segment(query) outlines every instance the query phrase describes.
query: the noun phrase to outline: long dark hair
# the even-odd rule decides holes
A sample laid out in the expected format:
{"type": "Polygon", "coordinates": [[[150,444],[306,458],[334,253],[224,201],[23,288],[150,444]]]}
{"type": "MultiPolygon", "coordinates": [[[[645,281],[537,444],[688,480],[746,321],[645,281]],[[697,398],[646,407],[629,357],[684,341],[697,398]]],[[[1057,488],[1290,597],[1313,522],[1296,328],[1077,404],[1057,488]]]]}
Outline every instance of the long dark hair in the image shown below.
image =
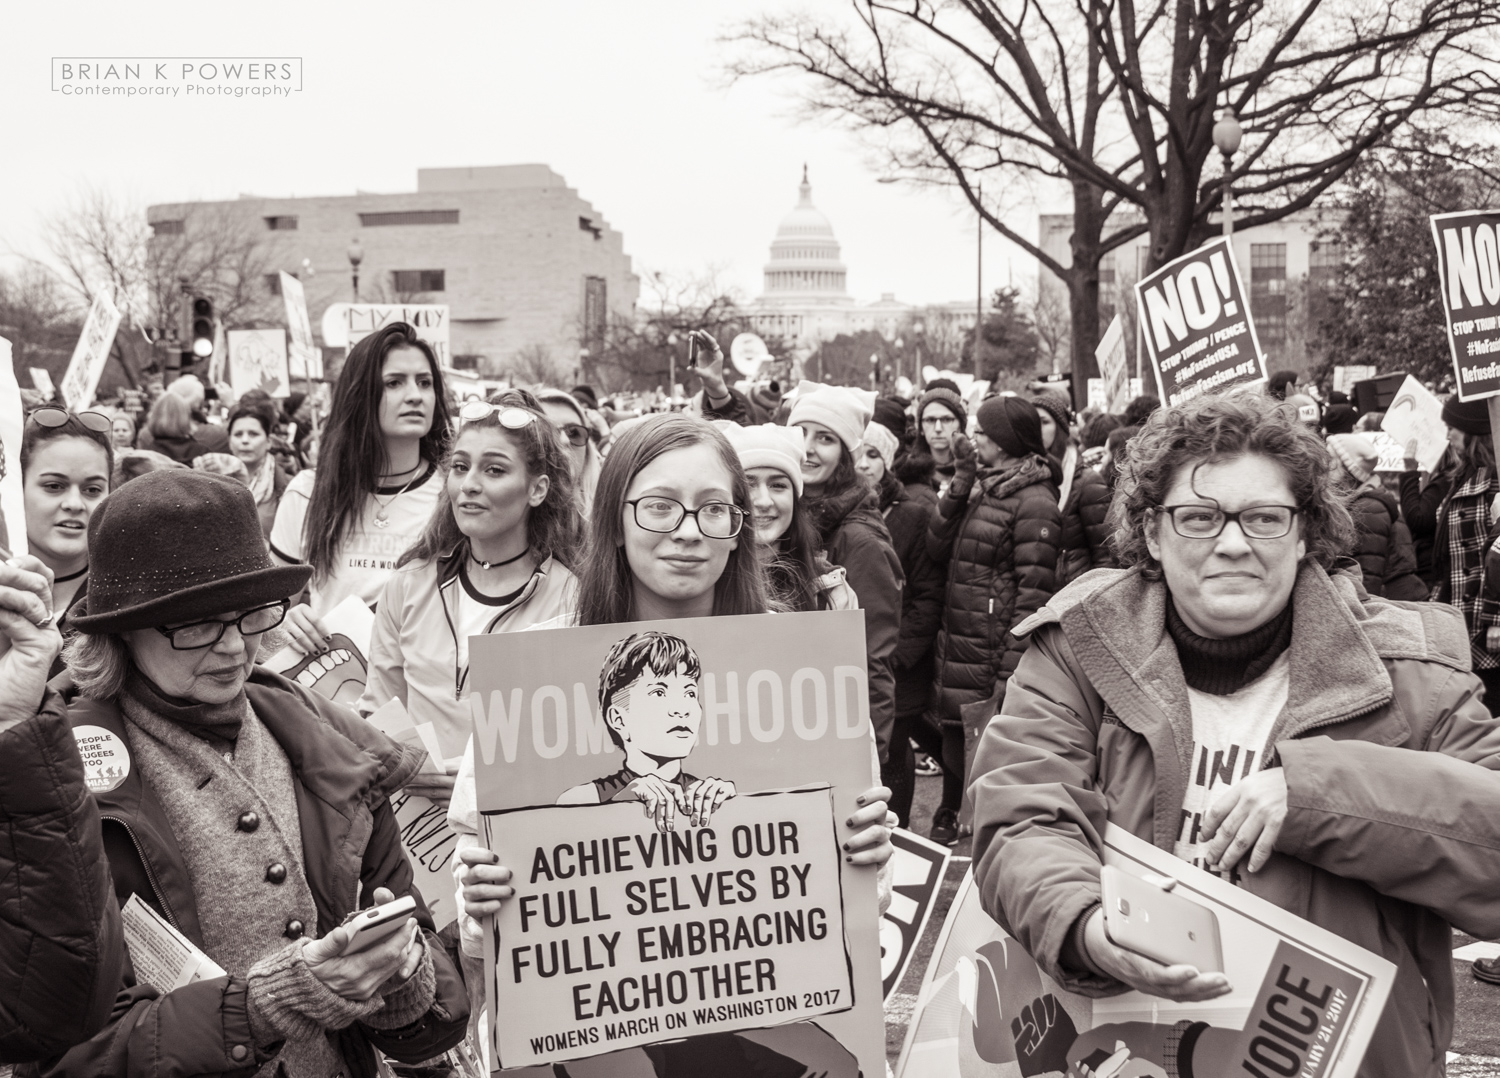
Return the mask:
{"type": "MultiPolygon", "coordinates": [[[[576,566],[583,537],[583,520],[577,508],[569,462],[537,398],[520,388],[493,395],[489,400],[498,410],[481,420],[467,422],[462,429],[498,429],[521,448],[528,477],[548,476],[550,488],[541,504],[527,509],[526,524],[528,544],[542,560],[550,556],[570,569],[576,566]],[[500,425],[498,409],[517,408],[532,413],[534,421],[515,431],[500,425]]],[[[468,540],[457,524],[445,477],[451,466],[451,451],[442,466],[444,481],[433,516],[419,540],[398,559],[397,568],[414,561],[435,559],[468,540]]]]}
{"type": "Polygon", "coordinates": [[[1491,436],[1487,434],[1477,435],[1465,432],[1462,451],[1454,452],[1450,445],[1439,465],[1439,471],[1449,478],[1455,489],[1477,476],[1481,470],[1487,471],[1492,484],[1496,477],[1496,463],[1491,436]]]}
{"type": "Polygon", "coordinates": [[[323,430],[319,462],[304,525],[304,557],[313,568],[315,581],[324,580],[333,572],[340,549],[388,464],[385,442],[379,426],[379,414],[383,393],[383,365],[391,350],[411,347],[426,356],[433,378],[435,401],[432,425],[420,441],[420,456],[434,463],[444,458],[451,424],[443,376],[431,347],[406,323],[392,323],[359,341],[351,350],[333,391],[329,414],[323,430]]]}
{"type": "MultiPolygon", "coordinates": [[[[623,623],[634,619],[634,583],[624,546],[624,503],[630,484],[643,469],[667,452],[704,444],[714,447],[731,478],[733,504],[749,512],[748,486],[736,452],[722,433],[704,420],[674,412],[639,420],[618,437],[600,472],[589,530],[589,547],[580,572],[579,625],[623,623]]],[[[769,608],[764,570],[761,566],[753,527],[744,527],[715,587],[713,615],[765,613],[769,608]]]]}
{"type": "Polygon", "coordinates": [[[817,501],[840,496],[855,486],[864,484],[864,480],[856,470],[853,454],[841,439],[840,444],[840,457],[832,475],[822,486],[822,491],[817,495],[808,495],[809,499],[817,501]]]}
{"type": "Polygon", "coordinates": [[[820,564],[821,544],[817,529],[805,506],[803,497],[795,497],[789,528],[773,546],[775,556],[766,567],[769,587],[775,606],[790,611],[814,611],[825,608],[824,598],[827,590],[819,586],[819,578],[826,567],[820,564]]]}

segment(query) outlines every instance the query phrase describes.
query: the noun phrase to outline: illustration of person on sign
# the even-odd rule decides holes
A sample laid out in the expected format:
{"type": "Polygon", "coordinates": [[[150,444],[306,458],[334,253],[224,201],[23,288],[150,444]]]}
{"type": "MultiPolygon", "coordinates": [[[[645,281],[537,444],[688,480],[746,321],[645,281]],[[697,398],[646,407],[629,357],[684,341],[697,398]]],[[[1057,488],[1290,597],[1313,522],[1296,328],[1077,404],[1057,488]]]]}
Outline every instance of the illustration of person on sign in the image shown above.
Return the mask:
{"type": "Polygon", "coordinates": [[[713,813],[737,792],[734,782],[719,778],[697,778],[687,773],[683,763],[696,745],[703,712],[698,694],[702,668],[696,652],[682,638],[653,631],[632,634],[612,645],[600,673],[599,706],[610,737],[625,755],[624,766],[615,773],[570,788],[557,800],[560,805],[600,804],[638,799],[660,832],[672,832],[678,812],[688,815],[691,826],[708,826],[713,813]]]}

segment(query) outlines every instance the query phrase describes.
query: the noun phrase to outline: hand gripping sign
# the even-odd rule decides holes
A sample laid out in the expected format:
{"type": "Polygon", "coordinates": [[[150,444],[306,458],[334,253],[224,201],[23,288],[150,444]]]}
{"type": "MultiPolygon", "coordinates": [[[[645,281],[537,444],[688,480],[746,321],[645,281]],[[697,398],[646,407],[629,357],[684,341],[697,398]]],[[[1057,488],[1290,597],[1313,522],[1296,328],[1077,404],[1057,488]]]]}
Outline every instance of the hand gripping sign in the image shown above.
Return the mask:
{"type": "Polygon", "coordinates": [[[1207,392],[1266,378],[1265,363],[1230,243],[1221,237],[1177,259],[1137,283],[1138,316],[1146,351],[1156,376],[1160,399],[1171,408],[1207,392]]]}
{"type": "Polygon", "coordinates": [[[853,611],[704,618],[471,637],[475,763],[482,836],[514,874],[516,894],[486,928],[486,975],[496,1068],[542,1065],[610,1054],[599,1073],[652,1073],[644,1050],[670,1061],[669,1073],[701,1073],[707,1059],[716,1078],[777,1072],[791,1065],[830,1076],[883,1071],[881,948],[875,870],[845,862],[843,824],[874,779],[862,615],[853,611]]]}

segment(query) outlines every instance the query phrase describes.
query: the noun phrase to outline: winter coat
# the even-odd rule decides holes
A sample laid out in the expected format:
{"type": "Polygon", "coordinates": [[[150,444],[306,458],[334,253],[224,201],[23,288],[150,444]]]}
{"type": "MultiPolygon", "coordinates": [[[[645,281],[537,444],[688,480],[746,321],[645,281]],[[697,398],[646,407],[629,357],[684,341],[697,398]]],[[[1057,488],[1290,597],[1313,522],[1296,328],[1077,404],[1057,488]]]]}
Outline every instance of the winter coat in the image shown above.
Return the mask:
{"type": "MultiPolygon", "coordinates": [[[[460,756],[473,727],[468,697],[471,686],[468,668],[458,669],[457,596],[462,587],[458,572],[469,549],[464,542],[433,561],[414,561],[393,572],[378,603],[371,639],[366,688],[355,709],[363,713],[372,712],[392,699],[399,699],[414,723],[432,722],[445,760],[460,756]]],[[[486,633],[520,630],[577,608],[576,578],[566,567],[549,558],[538,567],[518,597],[505,607],[496,607],[486,633]]]]}
{"type": "MultiPolygon", "coordinates": [[[[193,460],[211,450],[201,441],[193,437],[153,436],[149,440],[149,445],[140,443],[139,448],[150,449],[184,465],[191,465],[193,460]]],[[[142,435],[149,434],[149,429],[143,429],[142,435]]],[[[137,442],[143,442],[148,439],[140,438],[137,442]]]]}
{"type": "Polygon", "coordinates": [[[873,491],[859,482],[844,492],[805,500],[830,563],[843,567],[865,617],[870,711],[882,765],[886,761],[894,718],[894,681],[890,664],[900,634],[902,570],[873,491]]]}
{"type": "MultiPolygon", "coordinates": [[[[1500,812],[1500,729],[1482,704],[1460,618],[1438,604],[1395,604],[1363,594],[1352,577],[1304,563],[1294,586],[1288,698],[1268,741],[1287,783],[1287,814],[1268,864],[1239,882],[1246,890],[1395,963],[1396,980],[1358,1074],[1365,1078],[1441,1076],[1453,1029],[1454,989],[1450,924],[1486,940],[1500,933],[1500,812]]],[[[1166,851],[1173,851],[1191,768],[1193,732],[1187,689],[1175,646],[1165,628],[1166,587],[1132,570],[1103,570],[1074,583],[1024,627],[1034,638],[979,746],[974,765],[975,875],[984,906],[1064,989],[1092,996],[1119,994],[1125,987],[1108,977],[1063,965],[1060,957],[1078,919],[1100,901],[1100,836],[1107,820],[1166,851]]]]}
{"type": "Polygon", "coordinates": [[[96,1033],[109,1017],[123,970],[125,952],[121,926],[101,837],[97,806],[85,783],[83,767],[61,696],[48,690],[37,714],[0,733],[0,873],[0,951],[6,958],[0,965],[0,1064],[21,1063],[55,1055],[96,1033]]]}
{"type": "Polygon", "coordinates": [[[1465,616],[1471,645],[1471,659],[1476,670],[1500,667],[1500,657],[1488,651],[1486,641],[1488,628],[1500,625],[1500,600],[1485,585],[1485,554],[1495,537],[1489,522],[1489,508],[1498,488],[1486,469],[1455,484],[1439,511],[1434,538],[1433,563],[1435,585],[1433,599],[1454,606],[1465,616]]]}
{"type": "MultiPolygon", "coordinates": [[[[252,709],[288,757],[293,772],[305,871],[317,907],[318,929],[324,934],[357,908],[370,905],[377,886],[414,897],[434,969],[437,996],[420,1023],[398,1031],[378,1031],[359,1022],[328,1035],[354,1078],[375,1078],[375,1049],[402,1062],[417,1063],[446,1051],[464,1038],[469,1010],[463,984],[435,934],[432,919],[415,887],[389,797],[421,767],[421,753],[391,741],[354,713],[257,666],[246,687],[252,709]]],[[[247,981],[231,975],[200,981],[161,996],[150,986],[138,985],[127,962],[111,1021],[98,1035],[64,1055],[46,1075],[85,1078],[186,1078],[191,1075],[252,1076],[275,1055],[257,1049],[251,1033],[247,981]]],[[[136,893],[197,946],[203,946],[197,903],[182,854],[157,795],[134,766],[120,787],[96,795],[115,893],[121,904],[136,893]]],[[[72,701],[68,717],[74,726],[97,725],[124,741],[124,721],[116,703],[81,699],[72,701]]],[[[237,832],[232,820],[223,829],[229,843],[237,832]]]]}
{"type": "Polygon", "coordinates": [[[1066,491],[1062,494],[1062,544],[1058,572],[1059,587],[1076,579],[1093,568],[1113,568],[1116,563],[1108,542],[1112,533],[1107,519],[1113,492],[1096,470],[1083,464],[1076,447],[1070,444],[1061,464],[1065,478],[1071,473],[1071,482],[1065,482],[1066,491]]]}
{"type": "Polygon", "coordinates": [[[1423,488],[1419,471],[1413,470],[1400,472],[1398,477],[1402,518],[1411,532],[1419,576],[1430,586],[1436,583],[1433,566],[1434,552],[1434,539],[1438,514],[1451,488],[1451,479],[1435,475],[1423,488]]]}
{"type": "Polygon", "coordinates": [[[1011,631],[1045,604],[1056,589],[1062,538],[1058,488],[1046,463],[1037,455],[1003,469],[980,473],[965,503],[946,493],[929,525],[928,554],[947,569],[941,627],[937,637],[935,682],[939,715],[944,721],[959,722],[961,706],[986,700],[1004,686],[1028,644],[1011,631]]]}
{"type": "Polygon", "coordinates": [[[1352,500],[1349,507],[1357,528],[1357,542],[1354,554],[1363,572],[1365,588],[1370,595],[1406,601],[1425,601],[1431,591],[1416,574],[1416,560],[1409,531],[1401,518],[1395,497],[1381,486],[1361,489],[1352,500]]]}
{"type": "Polygon", "coordinates": [[[929,523],[937,505],[937,496],[928,478],[904,483],[889,471],[882,478],[879,502],[904,577],[900,631],[892,661],[895,683],[895,715],[900,716],[920,714],[930,708],[932,698],[933,646],[941,620],[945,576],[943,567],[932,560],[927,551],[926,537],[929,523]]]}

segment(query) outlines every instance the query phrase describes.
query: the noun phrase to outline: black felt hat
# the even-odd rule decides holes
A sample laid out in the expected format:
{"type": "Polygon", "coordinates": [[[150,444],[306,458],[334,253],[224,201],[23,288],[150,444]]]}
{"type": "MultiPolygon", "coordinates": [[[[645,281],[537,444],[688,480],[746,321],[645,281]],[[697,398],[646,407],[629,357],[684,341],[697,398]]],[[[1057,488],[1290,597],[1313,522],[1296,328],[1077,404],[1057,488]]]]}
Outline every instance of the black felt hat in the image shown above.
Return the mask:
{"type": "Polygon", "coordinates": [[[313,572],[309,566],[274,566],[266,549],[253,496],[243,484],[220,475],[184,469],[150,472],[119,487],[94,509],[88,528],[89,570],[86,612],[74,612],[69,621],[80,631],[93,634],[113,633],[201,620],[286,599],[300,592],[313,572]]]}

